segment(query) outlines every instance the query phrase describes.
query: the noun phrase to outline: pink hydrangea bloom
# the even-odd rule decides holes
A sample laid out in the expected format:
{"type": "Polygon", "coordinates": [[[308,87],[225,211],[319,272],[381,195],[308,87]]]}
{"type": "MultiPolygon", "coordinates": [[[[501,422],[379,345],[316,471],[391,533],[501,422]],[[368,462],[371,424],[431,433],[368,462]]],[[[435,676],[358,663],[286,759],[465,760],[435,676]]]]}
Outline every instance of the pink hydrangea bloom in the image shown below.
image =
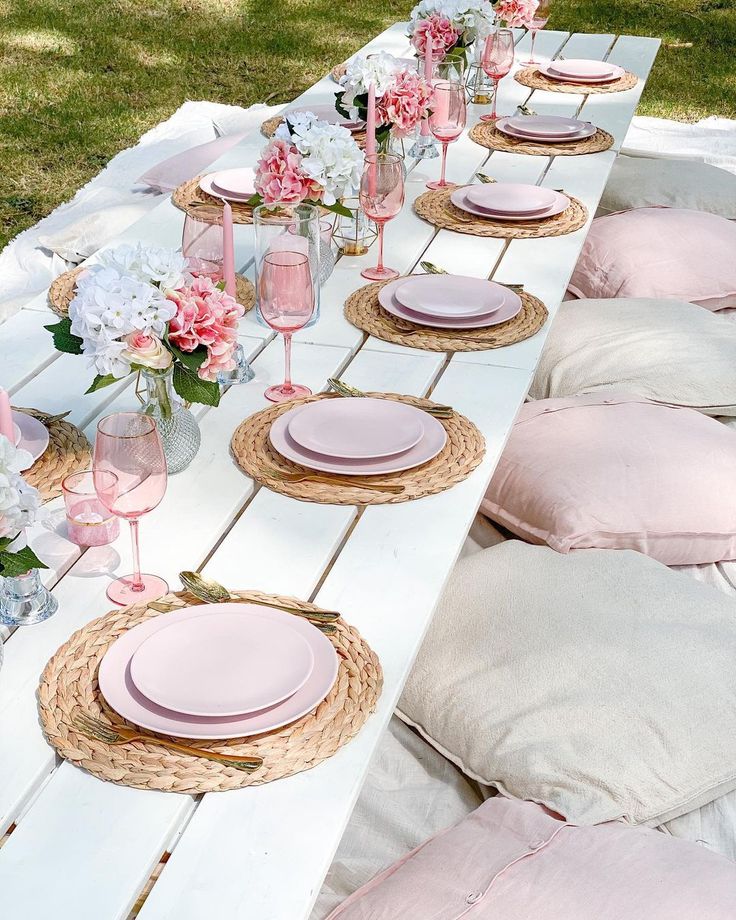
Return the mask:
{"type": "Polygon", "coordinates": [[[497,20],[498,20],[508,27],[515,28],[528,27],[533,19],[536,10],[538,6],[538,0],[498,0],[494,8],[497,20]]]}
{"type": "Polygon", "coordinates": [[[378,124],[392,124],[395,135],[400,137],[411,133],[423,118],[427,117],[432,93],[431,88],[417,72],[409,69],[399,71],[393,83],[376,102],[376,116],[378,124]]]}
{"type": "Polygon", "coordinates": [[[234,366],[233,354],[237,341],[238,320],[244,313],[244,309],[235,299],[218,288],[210,277],[198,275],[189,286],[167,293],[168,299],[176,304],[178,313],[169,321],[169,340],[183,352],[191,352],[201,345],[207,347],[207,357],[198,370],[199,377],[204,380],[215,381],[220,370],[231,370],[234,366]]]}
{"type": "Polygon", "coordinates": [[[433,60],[438,56],[437,51],[443,54],[454,47],[461,35],[452,25],[450,19],[438,13],[435,13],[421,20],[417,24],[412,38],[414,46],[420,55],[424,55],[426,50],[427,36],[430,34],[433,52],[433,60]]]}
{"type": "Polygon", "coordinates": [[[298,203],[307,199],[320,199],[322,188],[301,170],[302,157],[295,147],[283,139],[275,139],[265,149],[256,167],[255,188],[266,204],[281,201],[287,203],[298,203]]]}

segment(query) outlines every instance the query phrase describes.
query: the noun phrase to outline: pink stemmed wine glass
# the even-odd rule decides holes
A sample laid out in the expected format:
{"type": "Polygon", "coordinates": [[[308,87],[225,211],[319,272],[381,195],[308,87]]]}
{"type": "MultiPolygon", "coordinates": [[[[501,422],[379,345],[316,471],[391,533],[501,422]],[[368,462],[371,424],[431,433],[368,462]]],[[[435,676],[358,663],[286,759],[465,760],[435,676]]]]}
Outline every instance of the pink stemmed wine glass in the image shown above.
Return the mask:
{"type": "Polygon", "coordinates": [[[182,237],[182,254],[188,261],[188,269],[193,275],[210,277],[214,283],[219,283],[223,278],[223,262],[224,248],[223,229],[221,225],[205,221],[186,214],[182,237]]]}
{"type": "Polygon", "coordinates": [[[365,156],[365,165],[360,187],[360,203],[365,215],[376,224],[378,232],[378,263],[376,267],[362,270],[361,276],[369,280],[378,281],[389,280],[399,277],[399,272],[383,265],[383,239],[385,223],[399,214],[403,205],[405,195],[403,158],[393,154],[378,153],[365,156]]]}
{"type": "Polygon", "coordinates": [[[531,50],[529,59],[523,62],[523,66],[534,66],[539,63],[535,58],[534,51],[537,32],[545,27],[549,18],[552,0],[539,0],[537,7],[531,20],[528,27],[532,34],[531,43],[531,50]]]}
{"type": "Polygon", "coordinates": [[[94,452],[94,469],[101,472],[94,476],[96,491],[102,505],[115,515],[129,521],[132,537],[134,572],[113,581],[106,592],[110,600],[122,606],[158,597],[168,592],[168,585],[161,577],[141,573],[139,547],[139,518],[156,508],[164,497],[167,485],[167,466],[160,437],[154,419],[144,414],[132,412],[120,412],[103,417],[98,423],[94,452]],[[102,475],[105,470],[114,473],[116,481],[102,475]]]}
{"type": "Polygon", "coordinates": [[[510,72],[514,61],[514,43],[513,34],[510,29],[496,29],[487,36],[481,58],[481,67],[494,84],[493,101],[491,114],[481,115],[481,121],[495,122],[498,118],[497,111],[497,101],[499,81],[510,72]]]}
{"type": "Polygon", "coordinates": [[[303,385],[293,384],[291,380],[291,344],[292,334],[306,325],[314,312],[314,290],[308,254],[287,250],[278,250],[267,253],[264,257],[259,281],[261,315],[271,328],[283,334],[285,349],[285,379],[283,384],[269,387],[263,395],[272,402],[283,402],[299,397],[311,395],[311,390],[303,385]]]}
{"type": "Polygon", "coordinates": [[[427,183],[427,188],[434,189],[445,189],[451,184],[445,180],[447,153],[449,144],[457,140],[466,125],[467,112],[466,103],[466,93],[464,84],[457,81],[440,81],[434,84],[433,91],[432,109],[429,119],[429,124],[432,135],[442,144],[442,163],[440,180],[427,183]]]}

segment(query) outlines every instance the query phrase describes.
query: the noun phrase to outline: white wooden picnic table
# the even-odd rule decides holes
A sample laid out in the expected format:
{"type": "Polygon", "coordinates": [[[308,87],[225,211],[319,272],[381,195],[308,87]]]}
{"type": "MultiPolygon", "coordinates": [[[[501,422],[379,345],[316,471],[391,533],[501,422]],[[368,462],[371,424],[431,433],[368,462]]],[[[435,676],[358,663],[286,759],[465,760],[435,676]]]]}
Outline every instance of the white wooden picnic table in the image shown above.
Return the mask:
{"type": "MultiPolygon", "coordinates": [[[[142,920],[297,920],[308,917],[415,656],[529,386],[551,322],[533,338],[510,347],[451,356],[394,346],[364,335],[342,317],[345,297],[361,286],[365,259],[342,258],[323,290],[321,321],[298,337],[294,353],[295,376],[319,392],[335,374],[364,389],[427,395],[455,407],[478,424],[488,443],[484,461],[466,481],[444,493],[413,502],[360,509],[298,502],[258,487],[234,465],[227,447],[237,423],[264,406],[263,389],[283,374],[283,345],[249,315],[242,322],[242,342],[257,374],[254,383],[229,389],[218,409],[198,408],[203,446],[190,468],[170,481],[166,499],[142,525],[143,568],[164,575],[176,589],[180,569],[199,569],[233,588],[249,588],[294,595],[340,611],[362,633],[380,657],[386,679],[378,710],[352,742],[313,770],[262,786],[198,797],[136,790],[103,782],[57,757],[41,736],[34,693],[45,662],[72,632],[110,608],[104,594],[111,576],[131,570],[127,531],[113,546],[82,553],[52,529],[36,528],[31,542],[50,567],[45,580],[59,599],[59,612],[44,624],[15,631],[7,640],[0,678],[0,915],[33,920],[126,920],[161,860],[171,854],[138,914],[142,920]]],[[[615,135],[614,148],[601,154],[557,158],[491,153],[464,136],[449,150],[448,179],[468,183],[480,168],[498,179],[562,187],[586,203],[591,220],[658,49],[656,39],[543,31],[536,40],[539,55],[608,59],[640,76],[637,88],[609,95],[571,95],[527,90],[509,77],[502,84],[498,105],[504,114],[527,100],[538,112],[584,116],[615,135]]],[[[436,160],[409,164],[406,207],[387,229],[388,262],[409,273],[425,258],[453,272],[520,283],[544,300],[554,318],[589,227],[563,237],[508,242],[438,231],[412,213],[411,203],[440,168],[436,160]]],[[[14,403],[55,412],[71,408],[71,419],[92,437],[99,415],[137,405],[129,379],[85,397],[88,373],[84,359],[55,353],[44,324],[54,320],[41,297],[0,327],[0,383],[11,391],[14,403]]],[[[178,247],[183,216],[167,200],[123,237],[178,247]]],[[[387,29],[366,47],[402,55],[408,51],[405,22],[387,29]]],[[[251,164],[265,141],[257,132],[217,163],[221,167],[251,164]]],[[[238,262],[247,273],[252,263],[252,228],[238,227],[236,243],[238,262]]],[[[330,102],[336,86],[326,77],[301,96],[299,103],[330,102]]],[[[518,57],[529,51],[529,36],[517,41],[518,57]]],[[[484,110],[470,106],[469,128],[484,110]]]]}

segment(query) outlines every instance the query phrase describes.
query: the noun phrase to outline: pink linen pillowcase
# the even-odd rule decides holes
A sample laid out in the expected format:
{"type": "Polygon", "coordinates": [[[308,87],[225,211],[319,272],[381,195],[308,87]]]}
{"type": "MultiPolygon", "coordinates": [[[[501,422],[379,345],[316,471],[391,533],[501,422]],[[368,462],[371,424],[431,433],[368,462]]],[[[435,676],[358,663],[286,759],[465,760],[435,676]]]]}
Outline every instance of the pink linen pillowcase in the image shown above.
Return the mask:
{"type": "Polygon", "coordinates": [[[567,824],[539,805],[498,796],[488,800],[460,823],[426,842],[360,888],[331,914],[328,920],[455,920],[466,915],[481,920],[689,920],[732,920],[736,894],[736,867],[731,861],[696,844],[643,828],[631,828],[617,821],[583,828],[567,824]]]}
{"type": "Polygon", "coordinates": [[[577,298],[672,298],[692,302],[713,311],[736,306],[736,224],[722,217],[701,211],[656,207],[630,210],[594,219],[568,288],[577,298]]]}
{"type": "Polygon", "coordinates": [[[180,152],[155,165],[138,179],[136,183],[148,185],[152,188],[164,193],[171,192],[181,184],[200,174],[211,164],[243,140],[248,132],[240,132],[223,136],[180,152]]]}
{"type": "Polygon", "coordinates": [[[667,565],[708,564],[736,558],[736,435],[729,428],[695,410],[658,404],[635,396],[608,392],[575,397],[539,400],[523,405],[480,509],[483,513],[529,543],[547,544],[559,553],[588,548],[637,550],[667,565]]]}

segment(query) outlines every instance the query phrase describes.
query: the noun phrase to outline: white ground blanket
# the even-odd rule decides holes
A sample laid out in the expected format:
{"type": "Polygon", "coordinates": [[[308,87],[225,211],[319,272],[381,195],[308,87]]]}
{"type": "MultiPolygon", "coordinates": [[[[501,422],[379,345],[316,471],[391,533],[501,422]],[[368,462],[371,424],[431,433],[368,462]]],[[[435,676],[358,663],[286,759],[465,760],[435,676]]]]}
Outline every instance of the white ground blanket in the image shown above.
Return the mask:
{"type": "Polygon", "coordinates": [[[693,124],[687,124],[669,120],[637,116],[633,120],[622,149],[622,153],[630,155],[698,160],[736,173],[736,121],[722,118],[710,117],[693,124]]]}

